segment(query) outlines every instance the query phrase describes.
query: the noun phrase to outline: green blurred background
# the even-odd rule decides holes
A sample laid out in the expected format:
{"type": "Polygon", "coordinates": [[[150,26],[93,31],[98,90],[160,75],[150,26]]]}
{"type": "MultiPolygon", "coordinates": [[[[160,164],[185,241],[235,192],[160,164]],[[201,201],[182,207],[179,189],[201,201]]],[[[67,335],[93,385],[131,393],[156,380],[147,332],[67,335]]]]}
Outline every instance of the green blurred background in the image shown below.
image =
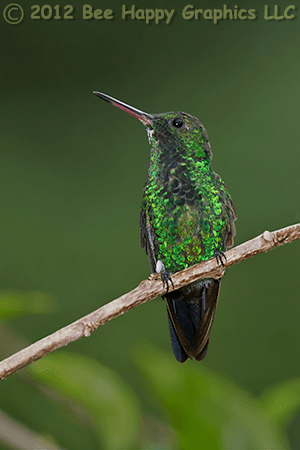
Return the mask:
{"type": "MultiPolygon", "coordinates": [[[[73,0],[76,20],[30,20],[32,1],[20,0],[26,16],[22,24],[13,26],[0,19],[1,72],[1,228],[0,289],[11,292],[19,312],[1,337],[2,356],[47,335],[130,290],[149,275],[148,259],[139,243],[139,210],[149,162],[149,149],[145,131],[138,121],[94,97],[91,91],[99,90],[150,113],[180,110],[193,114],[201,120],[208,131],[214,155],[213,168],[220,174],[232,196],[238,213],[236,245],[267,230],[274,230],[300,221],[299,190],[299,84],[300,62],[299,20],[266,21],[263,17],[264,5],[255,1],[238,2],[239,8],[256,8],[259,20],[224,20],[215,26],[211,20],[185,21],[180,13],[187,3],[168,0],[162,2],[139,0],[136,8],[175,8],[177,14],[172,24],[146,25],[144,21],[121,19],[121,1],[91,2],[92,7],[116,11],[114,21],[82,20],[82,2],[73,0]],[[45,292],[46,304],[56,302],[56,309],[40,315],[26,313],[24,303],[33,301],[28,292],[45,292]]],[[[190,370],[202,377],[206,373],[229,380],[250,395],[258,396],[273,386],[299,377],[300,366],[299,241],[231,267],[225,275],[207,357],[203,363],[188,362],[183,366],[170,360],[172,376],[186,377],[190,370]]],[[[189,397],[179,382],[172,394],[179,404],[167,407],[167,396],[157,399],[145,374],[151,374],[161,352],[172,357],[165,305],[160,298],[135,309],[100,328],[89,338],[74,343],[66,350],[86,357],[111,371],[131,393],[139,407],[139,435],[127,448],[195,448],[191,431],[179,431],[171,412],[183,408],[189,397]],[[158,421],[168,438],[154,445],[158,424],[150,426],[145,417],[158,421]],[[142,356],[145,343],[152,348],[147,363],[142,356]],[[146,421],[150,438],[139,436],[146,421]]],[[[41,433],[51,435],[63,448],[100,448],[97,440],[84,441],[90,433],[78,431],[83,422],[71,419],[62,436],[56,435],[58,425],[68,418],[58,402],[54,413],[43,414],[50,408],[29,372],[24,380],[21,375],[12,375],[0,386],[0,405],[7,413],[41,433]]],[[[296,409],[285,426],[291,449],[300,449],[300,416],[296,409]]],[[[193,6],[199,8],[222,8],[223,2],[206,0],[193,6]]],[[[229,441],[227,447],[243,449],[246,441],[229,441]]],[[[195,423],[194,431],[206,414],[204,409],[195,423]]],[[[291,3],[283,1],[279,4],[282,10],[291,3]]],[[[48,390],[51,381],[43,380],[48,390]]],[[[236,3],[226,3],[232,10],[236,3]]],[[[219,443],[212,448],[226,448],[219,443]]]]}

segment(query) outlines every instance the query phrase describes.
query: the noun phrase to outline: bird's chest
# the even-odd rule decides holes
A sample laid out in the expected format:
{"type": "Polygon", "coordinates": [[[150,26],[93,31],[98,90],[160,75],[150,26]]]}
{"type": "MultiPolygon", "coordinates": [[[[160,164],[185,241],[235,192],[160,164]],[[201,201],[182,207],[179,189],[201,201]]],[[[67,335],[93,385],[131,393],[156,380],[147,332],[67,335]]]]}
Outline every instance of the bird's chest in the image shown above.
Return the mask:
{"type": "Polygon", "coordinates": [[[163,259],[171,271],[179,270],[193,264],[212,257],[222,238],[222,229],[224,222],[222,203],[218,191],[215,187],[211,177],[202,177],[194,170],[181,163],[159,173],[151,172],[145,188],[146,209],[158,241],[159,249],[159,257],[163,259]]]}

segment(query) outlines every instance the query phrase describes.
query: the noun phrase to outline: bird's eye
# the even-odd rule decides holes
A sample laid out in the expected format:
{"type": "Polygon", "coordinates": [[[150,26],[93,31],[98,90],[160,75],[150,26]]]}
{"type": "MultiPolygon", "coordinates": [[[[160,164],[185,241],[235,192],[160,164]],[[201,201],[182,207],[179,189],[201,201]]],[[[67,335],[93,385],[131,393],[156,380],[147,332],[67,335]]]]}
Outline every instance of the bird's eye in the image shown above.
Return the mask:
{"type": "Polygon", "coordinates": [[[183,127],[182,126],[184,122],[181,118],[175,118],[174,120],[173,118],[172,125],[177,128],[183,127]]]}

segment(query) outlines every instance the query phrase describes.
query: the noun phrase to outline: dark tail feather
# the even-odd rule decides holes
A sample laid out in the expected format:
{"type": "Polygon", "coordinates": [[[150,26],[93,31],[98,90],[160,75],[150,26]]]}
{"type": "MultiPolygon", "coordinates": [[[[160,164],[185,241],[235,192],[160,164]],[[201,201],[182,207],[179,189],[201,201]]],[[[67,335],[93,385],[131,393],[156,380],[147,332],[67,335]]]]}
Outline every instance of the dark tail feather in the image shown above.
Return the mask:
{"type": "Polygon", "coordinates": [[[220,284],[220,280],[210,279],[206,279],[194,283],[178,290],[168,293],[164,297],[167,301],[169,325],[171,340],[173,351],[177,361],[184,363],[188,357],[193,358],[199,361],[205,357],[208,349],[209,337],[217,305],[220,284]]]}
{"type": "Polygon", "coordinates": [[[185,362],[188,357],[188,356],[181,344],[176,334],[170,315],[169,310],[168,312],[168,317],[170,334],[172,347],[174,355],[178,362],[183,363],[185,362]]]}

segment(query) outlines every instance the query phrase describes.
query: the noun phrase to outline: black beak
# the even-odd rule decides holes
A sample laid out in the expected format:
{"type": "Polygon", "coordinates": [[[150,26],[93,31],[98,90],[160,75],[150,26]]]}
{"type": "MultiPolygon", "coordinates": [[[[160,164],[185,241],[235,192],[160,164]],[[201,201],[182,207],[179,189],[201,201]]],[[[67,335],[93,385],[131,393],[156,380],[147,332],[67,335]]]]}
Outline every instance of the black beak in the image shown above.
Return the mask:
{"type": "Polygon", "coordinates": [[[144,125],[149,127],[153,124],[154,116],[137,109],[103,93],[101,93],[97,91],[93,91],[94,94],[100,98],[106,101],[120,109],[126,112],[134,117],[144,124],[144,125]]]}

